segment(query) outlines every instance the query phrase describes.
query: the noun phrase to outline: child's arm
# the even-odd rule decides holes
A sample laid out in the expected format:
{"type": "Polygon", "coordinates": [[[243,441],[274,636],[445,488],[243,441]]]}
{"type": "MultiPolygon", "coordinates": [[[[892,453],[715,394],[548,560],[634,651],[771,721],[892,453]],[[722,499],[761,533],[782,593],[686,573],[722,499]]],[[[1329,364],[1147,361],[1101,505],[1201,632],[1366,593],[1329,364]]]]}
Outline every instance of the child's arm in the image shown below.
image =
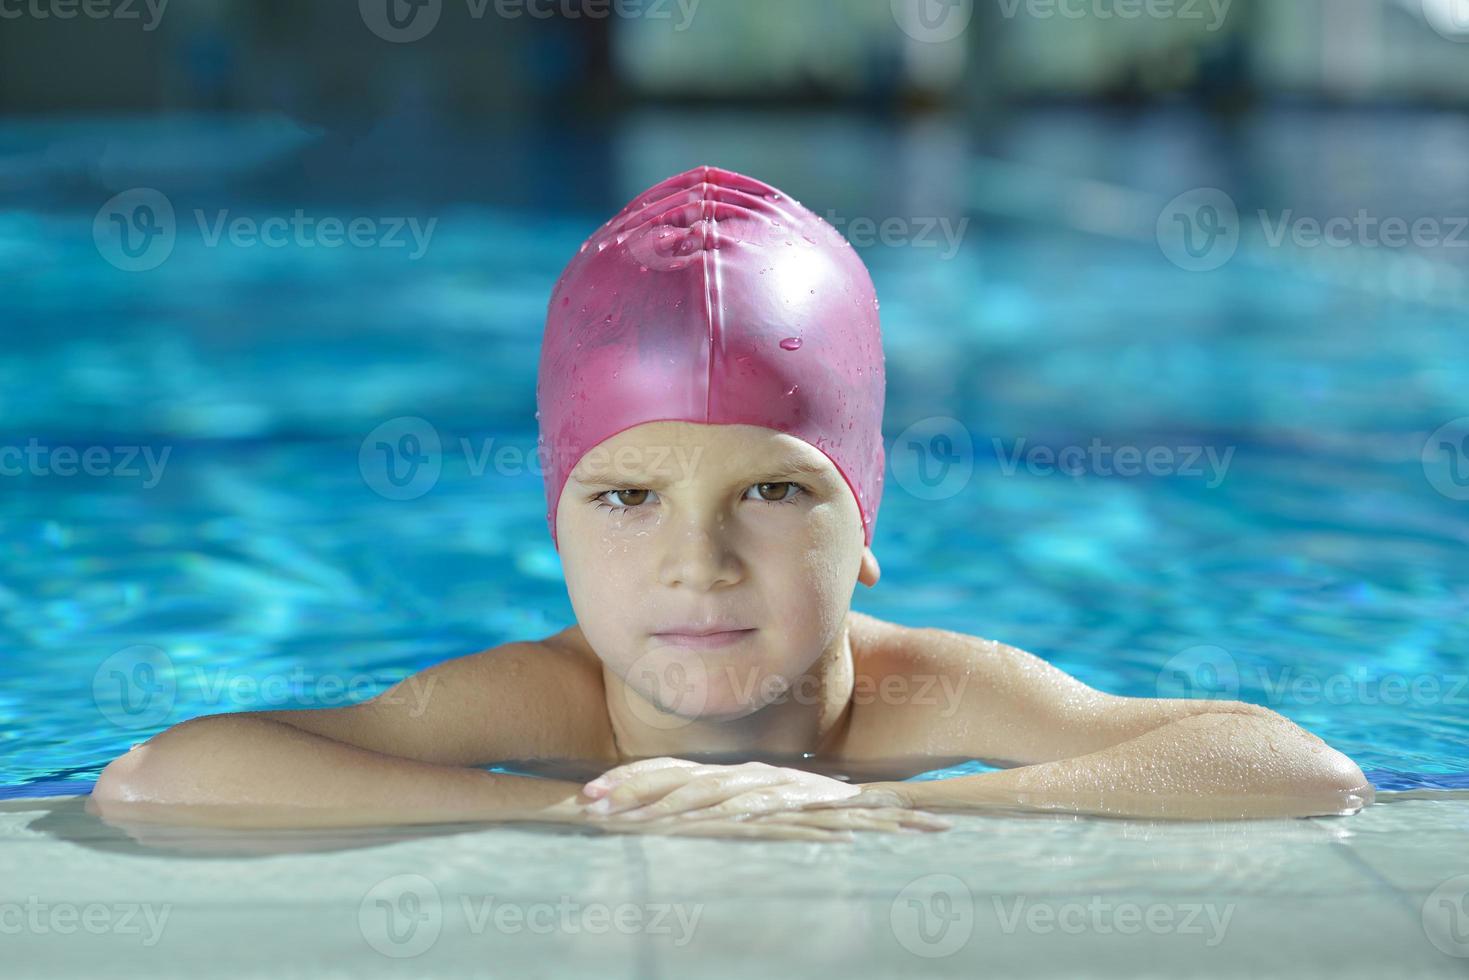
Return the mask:
{"type": "Polygon", "coordinates": [[[165,731],[116,760],[104,770],[90,798],[102,818],[223,827],[306,827],[433,823],[498,819],[553,819],[556,814],[578,810],[578,784],[419,761],[376,752],[255,715],[224,715],[195,718],[165,731]]]}
{"type": "Polygon", "coordinates": [[[340,708],[232,713],[198,717],[165,730],[111,763],[101,774],[91,799],[105,817],[236,826],[312,826],[524,818],[548,819],[577,808],[578,784],[483,771],[482,766],[505,760],[549,757],[597,759],[606,755],[605,712],[600,676],[561,649],[524,642],[437,664],[370,700],[340,708]]]}
{"type": "Polygon", "coordinates": [[[1174,721],[1127,741],[1069,759],[974,775],[933,781],[866,784],[851,804],[873,806],[890,800],[882,791],[894,794],[903,805],[935,809],[977,809],[1012,806],[1137,817],[1212,819],[1315,816],[1353,813],[1373,800],[1374,792],[1354,762],[1284,718],[1205,712],[1174,721]]]}
{"type": "Polygon", "coordinates": [[[868,667],[883,676],[933,677],[937,695],[882,702],[859,738],[870,752],[923,732],[932,753],[1007,762],[1017,768],[937,781],[867,784],[872,793],[851,799],[851,805],[875,805],[889,791],[908,805],[939,808],[1019,806],[1144,817],[1206,818],[1304,816],[1353,812],[1372,800],[1375,793],[1353,761],[1269,708],[1236,701],[1130,698],[1101,693],[1023,650],[947,630],[895,628],[868,667]]]}

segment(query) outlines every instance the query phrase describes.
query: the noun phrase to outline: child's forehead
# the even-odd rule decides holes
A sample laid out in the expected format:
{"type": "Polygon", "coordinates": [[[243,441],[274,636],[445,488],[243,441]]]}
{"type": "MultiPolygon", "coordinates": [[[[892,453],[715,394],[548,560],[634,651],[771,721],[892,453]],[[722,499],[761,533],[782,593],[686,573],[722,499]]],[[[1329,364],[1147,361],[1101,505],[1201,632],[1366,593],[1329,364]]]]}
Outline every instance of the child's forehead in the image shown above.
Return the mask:
{"type": "Polygon", "coordinates": [[[722,425],[662,421],[640,425],[605,440],[585,453],[572,471],[571,477],[585,483],[609,477],[696,481],[733,474],[821,476],[832,466],[822,452],[800,439],[780,431],[757,426],[722,425]]]}

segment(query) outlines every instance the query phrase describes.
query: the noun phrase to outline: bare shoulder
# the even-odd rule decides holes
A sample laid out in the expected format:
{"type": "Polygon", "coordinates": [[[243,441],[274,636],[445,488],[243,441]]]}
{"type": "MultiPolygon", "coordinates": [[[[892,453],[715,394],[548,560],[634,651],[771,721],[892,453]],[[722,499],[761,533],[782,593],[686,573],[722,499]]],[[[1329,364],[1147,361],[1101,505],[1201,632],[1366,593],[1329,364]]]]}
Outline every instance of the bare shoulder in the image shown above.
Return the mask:
{"type": "Polygon", "coordinates": [[[370,700],[342,708],[260,712],[264,715],[311,732],[392,755],[449,765],[481,765],[501,761],[543,759],[615,759],[615,749],[607,713],[599,663],[589,649],[577,645],[570,629],[544,639],[511,642],[440,662],[408,677],[370,700]]]}
{"type": "MultiPolygon", "coordinates": [[[[899,673],[937,673],[970,677],[1021,671],[1052,669],[1040,658],[1026,651],[992,639],[939,627],[914,627],[861,616],[861,662],[870,673],[878,676],[899,673]]],[[[853,612],[853,641],[854,659],[859,657],[858,614],[853,612]]]]}
{"type": "Polygon", "coordinates": [[[884,620],[852,610],[849,616],[849,632],[855,665],[859,673],[865,672],[877,676],[933,668],[947,662],[968,659],[961,643],[955,643],[963,637],[930,627],[913,627],[884,620]]]}

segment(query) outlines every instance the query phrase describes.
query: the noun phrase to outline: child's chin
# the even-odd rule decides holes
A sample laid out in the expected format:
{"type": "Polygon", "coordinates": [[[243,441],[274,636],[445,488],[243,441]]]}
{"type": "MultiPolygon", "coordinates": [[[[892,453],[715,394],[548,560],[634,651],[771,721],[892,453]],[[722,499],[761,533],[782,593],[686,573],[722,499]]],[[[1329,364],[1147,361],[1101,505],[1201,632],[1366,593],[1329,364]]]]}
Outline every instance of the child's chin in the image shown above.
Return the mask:
{"type": "Polygon", "coordinates": [[[767,706],[767,702],[759,698],[753,699],[738,697],[734,691],[711,691],[698,717],[703,720],[718,722],[731,722],[750,716],[767,706]]]}

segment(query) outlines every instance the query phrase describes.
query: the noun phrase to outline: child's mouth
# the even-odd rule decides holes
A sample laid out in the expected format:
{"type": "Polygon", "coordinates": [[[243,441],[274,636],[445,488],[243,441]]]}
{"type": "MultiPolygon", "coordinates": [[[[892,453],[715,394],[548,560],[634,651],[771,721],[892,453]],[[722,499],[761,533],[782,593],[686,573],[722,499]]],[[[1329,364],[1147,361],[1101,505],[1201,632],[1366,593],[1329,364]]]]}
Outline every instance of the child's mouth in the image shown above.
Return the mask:
{"type": "Polygon", "coordinates": [[[744,641],[757,631],[752,628],[748,629],[723,631],[704,634],[678,633],[655,633],[652,638],[663,643],[695,649],[709,649],[729,646],[744,641]]]}

